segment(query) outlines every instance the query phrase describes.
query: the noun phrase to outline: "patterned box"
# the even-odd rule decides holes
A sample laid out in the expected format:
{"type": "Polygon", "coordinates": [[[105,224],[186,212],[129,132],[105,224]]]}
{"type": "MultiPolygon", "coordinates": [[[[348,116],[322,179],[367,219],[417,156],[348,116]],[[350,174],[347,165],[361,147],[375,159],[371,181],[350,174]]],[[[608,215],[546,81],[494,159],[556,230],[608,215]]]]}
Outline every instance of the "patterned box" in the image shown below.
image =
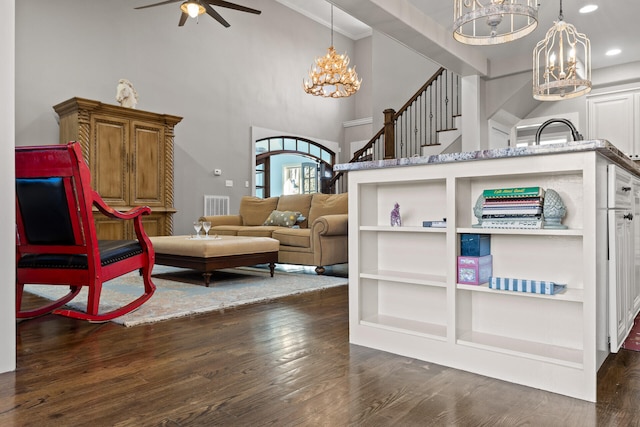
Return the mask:
{"type": "Polygon", "coordinates": [[[488,255],[479,257],[471,256],[458,256],[457,260],[458,270],[458,283],[463,284],[470,284],[477,285],[488,282],[490,277],[492,276],[492,255],[488,255]]]}
{"type": "Polygon", "coordinates": [[[489,286],[491,289],[515,291],[553,295],[562,292],[566,289],[566,285],[548,281],[532,280],[495,277],[491,277],[489,281],[489,286]]]}

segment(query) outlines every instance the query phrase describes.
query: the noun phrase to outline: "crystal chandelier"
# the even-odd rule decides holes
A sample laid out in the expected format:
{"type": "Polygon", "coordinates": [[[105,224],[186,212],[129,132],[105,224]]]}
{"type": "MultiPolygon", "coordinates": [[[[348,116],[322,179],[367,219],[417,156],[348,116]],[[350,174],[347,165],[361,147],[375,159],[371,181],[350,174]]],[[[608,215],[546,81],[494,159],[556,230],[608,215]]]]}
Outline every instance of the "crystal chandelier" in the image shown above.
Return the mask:
{"type": "Polygon", "coordinates": [[[537,27],[537,0],[488,0],[484,6],[480,0],[454,0],[454,14],[453,37],[460,42],[471,45],[492,45],[509,42],[525,36],[532,32],[537,27]]]}
{"type": "Polygon", "coordinates": [[[317,96],[337,98],[347,97],[355,93],[359,90],[362,80],[358,78],[355,68],[348,67],[350,60],[346,54],[341,55],[337,54],[333,45],[333,5],[331,5],[331,45],[328,49],[327,54],[316,59],[310,70],[308,79],[303,81],[303,87],[306,93],[317,96]]]}
{"type": "Polygon", "coordinates": [[[578,32],[574,26],[565,22],[563,18],[562,5],[562,0],[560,0],[560,11],[558,19],[542,41],[538,42],[533,53],[533,97],[538,100],[549,101],[568,99],[586,94],[591,91],[591,61],[590,40],[583,34],[578,32]]]}

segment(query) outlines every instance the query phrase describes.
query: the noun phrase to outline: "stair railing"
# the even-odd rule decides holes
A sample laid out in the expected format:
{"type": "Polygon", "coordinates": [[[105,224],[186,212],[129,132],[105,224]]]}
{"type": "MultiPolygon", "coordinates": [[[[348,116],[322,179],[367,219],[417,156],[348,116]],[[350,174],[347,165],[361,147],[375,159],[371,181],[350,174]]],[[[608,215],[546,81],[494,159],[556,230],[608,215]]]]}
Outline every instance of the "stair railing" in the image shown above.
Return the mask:
{"type": "MultiPolygon", "coordinates": [[[[376,160],[409,157],[421,154],[422,147],[438,144],[437,134],[442,131],[455,129],[455,117],[460,116],[460,77],[456,74],[441,67],[427,81],[397,112],[392,109],[384,109],[384,127],[378,131],[368,143],[355,153],[349,163],[376,160]]],[[[326,185],[331,193],[347,191],[347,185],[346,174],[342,171],[338,171],[326,185]]]]}

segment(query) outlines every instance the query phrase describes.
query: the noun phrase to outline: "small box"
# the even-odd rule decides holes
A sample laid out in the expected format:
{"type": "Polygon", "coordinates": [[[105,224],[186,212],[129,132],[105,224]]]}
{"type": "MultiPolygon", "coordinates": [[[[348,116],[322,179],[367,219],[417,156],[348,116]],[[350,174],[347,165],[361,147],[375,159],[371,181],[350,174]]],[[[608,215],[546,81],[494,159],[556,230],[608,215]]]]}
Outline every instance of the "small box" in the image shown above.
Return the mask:
{"type": "Polygon", "coordinates": [[[490,254],[490,235],[486,234],[461,234],[460,238],[461,248],[461,256],[468,256],[479,257],[486,256],[490,254]]]}
{"type": "Polygon", "coordinates": [[[463,284],[470,284],[477,285],[488,282],[490,277],[492,276],[492,255],[488,255],[479,257],[469,256],[458,256],[457,262],[458,268],[458,283],[463,284]]]}

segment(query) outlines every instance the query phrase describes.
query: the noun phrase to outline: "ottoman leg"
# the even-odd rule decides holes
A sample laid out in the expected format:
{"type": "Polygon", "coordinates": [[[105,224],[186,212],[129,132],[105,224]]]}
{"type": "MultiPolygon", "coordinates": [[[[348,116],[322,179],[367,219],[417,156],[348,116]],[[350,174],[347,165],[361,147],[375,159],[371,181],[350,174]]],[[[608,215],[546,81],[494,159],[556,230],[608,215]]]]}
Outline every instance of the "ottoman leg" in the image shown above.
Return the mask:
{"type": "Polygon", "coordinates": [[[209,287],[210,281],[210,277],[211,279],[212,273],[210,272],[207,272],[203,273],[204,282],[206,287],[209,287]]]}
{"type": "Polygon", "coordinates": [[[270,262],[269,264],[270,274],[271,277],[275,277],[274,276],[275,263],[274,262],[270,262]]]}

